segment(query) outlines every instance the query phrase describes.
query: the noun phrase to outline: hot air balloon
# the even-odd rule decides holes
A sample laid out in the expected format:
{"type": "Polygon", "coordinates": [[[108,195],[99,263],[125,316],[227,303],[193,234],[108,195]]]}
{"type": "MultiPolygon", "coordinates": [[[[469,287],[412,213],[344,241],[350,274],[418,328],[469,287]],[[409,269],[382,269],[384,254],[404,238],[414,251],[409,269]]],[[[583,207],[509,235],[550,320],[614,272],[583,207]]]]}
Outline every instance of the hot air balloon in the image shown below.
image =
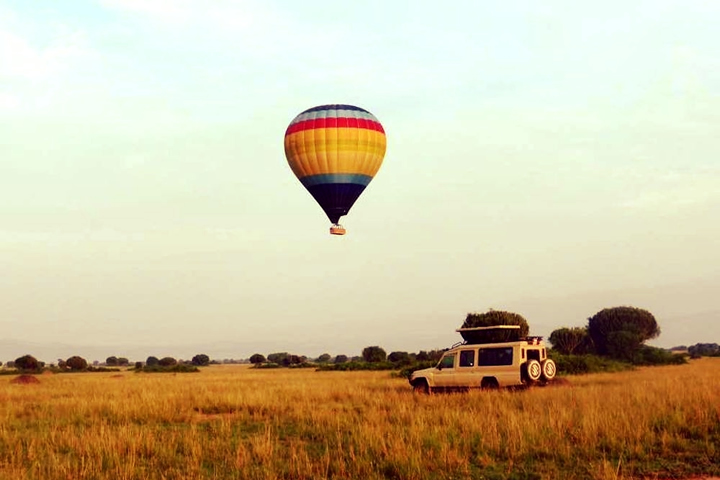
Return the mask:
{"type": "Polygon", "coordinates": [[[333,104],[314,107],[300,113],[288,126],[284,139],[285,154],[291,169],[324,211],[332,224],[330,234],[343,235],[347,232],[339,223],[340,217],[346,215],[380,168],[386,151],[386,136],[383,128],[375,116],[366,110],[352,105],[333,104]]]}

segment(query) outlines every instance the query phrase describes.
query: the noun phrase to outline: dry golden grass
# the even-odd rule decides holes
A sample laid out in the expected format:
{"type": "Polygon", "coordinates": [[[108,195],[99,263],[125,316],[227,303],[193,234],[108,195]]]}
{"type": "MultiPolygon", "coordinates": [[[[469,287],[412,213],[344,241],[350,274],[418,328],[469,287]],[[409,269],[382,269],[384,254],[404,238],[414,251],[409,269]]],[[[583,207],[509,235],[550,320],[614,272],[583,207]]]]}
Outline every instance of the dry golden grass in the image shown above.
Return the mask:
{"type": "Polygon", "coordinates": [[[12,385],[9,377],[0,377],[0,478],[5,479],[361,479],[520,478],[556,479],[677,478],[694,474],[720,473],[720,359],[703,359],[684,366],[646,368],[630,372],[572,377],[568,386],[531,389],[519,392],[481,392],[425,396],[413,394],[405,379],[391,378],[387,372],[315,372],[311,370],[257,370],[236,366],[214,366],[193,374],[79,374],[43,376],[37,385],[12,385]]]}

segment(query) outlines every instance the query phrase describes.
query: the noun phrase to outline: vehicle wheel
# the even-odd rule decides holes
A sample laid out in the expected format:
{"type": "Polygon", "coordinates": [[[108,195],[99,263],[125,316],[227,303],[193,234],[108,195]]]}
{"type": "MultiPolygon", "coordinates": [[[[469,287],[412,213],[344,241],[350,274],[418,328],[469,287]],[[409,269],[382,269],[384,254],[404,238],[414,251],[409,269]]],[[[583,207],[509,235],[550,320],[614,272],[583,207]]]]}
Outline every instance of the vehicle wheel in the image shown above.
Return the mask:
{"type": "Polygon", "coordinates": [[[533,382],[537,382],[541,378],[542,374],[542,367],[539,361],[532,359],[527,362],[526,367],[527,377],[529,381],[533,382]]]}
{"type": "Polygon", "coordinates": [[[422,380],[416,382],[413,386],[413,390],[415,393],[424,394],[430,394],[431,390],[427,382],[428,381],[422,380]]]}
{"type": "Polygon", "coordinates": [[[494,390],[499,389],[499,385],[496,379],[494,378],[483,378],[481,382],[481,389],[486,390],[494,390]]]}
{"type": "Polygon", "coordinates": [[[551,359],[546,359],[542,364],[542,375],[545,381],[549,381],[553,380],[555,376],[557,371],[555,362],[551,359]]]}

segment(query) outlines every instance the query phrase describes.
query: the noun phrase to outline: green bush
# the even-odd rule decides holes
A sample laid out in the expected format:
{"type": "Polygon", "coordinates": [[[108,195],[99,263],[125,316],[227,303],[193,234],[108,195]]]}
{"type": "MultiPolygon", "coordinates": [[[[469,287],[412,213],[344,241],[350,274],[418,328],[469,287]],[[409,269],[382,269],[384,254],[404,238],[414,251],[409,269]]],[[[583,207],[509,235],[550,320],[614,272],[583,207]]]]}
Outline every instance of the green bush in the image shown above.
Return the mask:
{"type": "Polygon", "coordinates": [[[368,346],[363,349],[362,354],[363,359],[367,362],[374,363],[381,363],[386,361],[387,355],[384,349],[378,346],[368,346]]]}
{"type": "Polygon", "coordinates": [[[397,366],[391,362],[386,361],[378,362],[352,361],[350,362],[335,364],[323,364],[317,366],[317,371],[354,371],[369,370],[373,371],[386,370],[392,370],[397,369],[397,366]]]}
{"type": "Polygon", "coordinates": [[[682,354],[674,354],[664,349],[648,346],[643,346],[636,355],[633,362],[638,365],[679,365],[687,363],[687,356],[682,354]]]}
{"type": "Polygon", "coordinates": [[[511,341],[515,341],[527,336],[529,332],[529,326],[527,320],[519,314],[503,311],[490,310],[484,313],[468,313],[465,320],[462,325],[462,328],[467,328],[488,327],[502,325],[518,325],[521,329],[475,331],[471,332],[460,332],[463,339],[470,343],[498,343],[511,341]]]}
{"type": "Polygon", "coordinates": [[[438,362],[434,360],[426,360],[424,361],[416,362],[402,369],[398,372],[398,376],[400,377],[409,379],[412,373],[417,370],[434,367],[438,362]]]}
{"type": "Polygon", "coordinates": [[[163,366],[161,365],[146,365],[140,369],[136,369],[135,372],[154,373],[192,373],[200,371],[198,367],[193,365],[183,364],[176,364],[174,365],[163,366]]]}
{"type": "Polygon", "coordinates": [[[594,355],[568,355],[562,354],[556,351],[550,350],[547,355],[555,361],[559,375],[573,375],[604,372],[615,372],[633,369],[632,364],[594,355]]]}
{"type": "Polygon", "coordinates": [[[281,365],[277,363],[270,362],[266,362],[264,363],[257,363],[253,364],[253,368],[262,369],[270,369],[279,368],[283,365],[281,365]]]}

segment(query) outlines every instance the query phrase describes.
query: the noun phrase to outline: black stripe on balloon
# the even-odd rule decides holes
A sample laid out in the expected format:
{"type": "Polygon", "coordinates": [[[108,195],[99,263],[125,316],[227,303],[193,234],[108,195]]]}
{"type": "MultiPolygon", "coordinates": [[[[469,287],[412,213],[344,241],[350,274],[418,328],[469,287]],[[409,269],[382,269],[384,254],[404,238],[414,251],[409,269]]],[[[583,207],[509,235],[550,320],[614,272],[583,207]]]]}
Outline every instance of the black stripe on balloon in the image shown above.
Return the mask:
{"type": "Polygon", "coordinates": [[[344,183],[340,184],[320,184],[308,187],[306,188],[325,212],[329,219],[333,224],[338,223],[340,217],[348,214],[350,209],[367,186],[364,185],[349,183],[344,183]]]}

